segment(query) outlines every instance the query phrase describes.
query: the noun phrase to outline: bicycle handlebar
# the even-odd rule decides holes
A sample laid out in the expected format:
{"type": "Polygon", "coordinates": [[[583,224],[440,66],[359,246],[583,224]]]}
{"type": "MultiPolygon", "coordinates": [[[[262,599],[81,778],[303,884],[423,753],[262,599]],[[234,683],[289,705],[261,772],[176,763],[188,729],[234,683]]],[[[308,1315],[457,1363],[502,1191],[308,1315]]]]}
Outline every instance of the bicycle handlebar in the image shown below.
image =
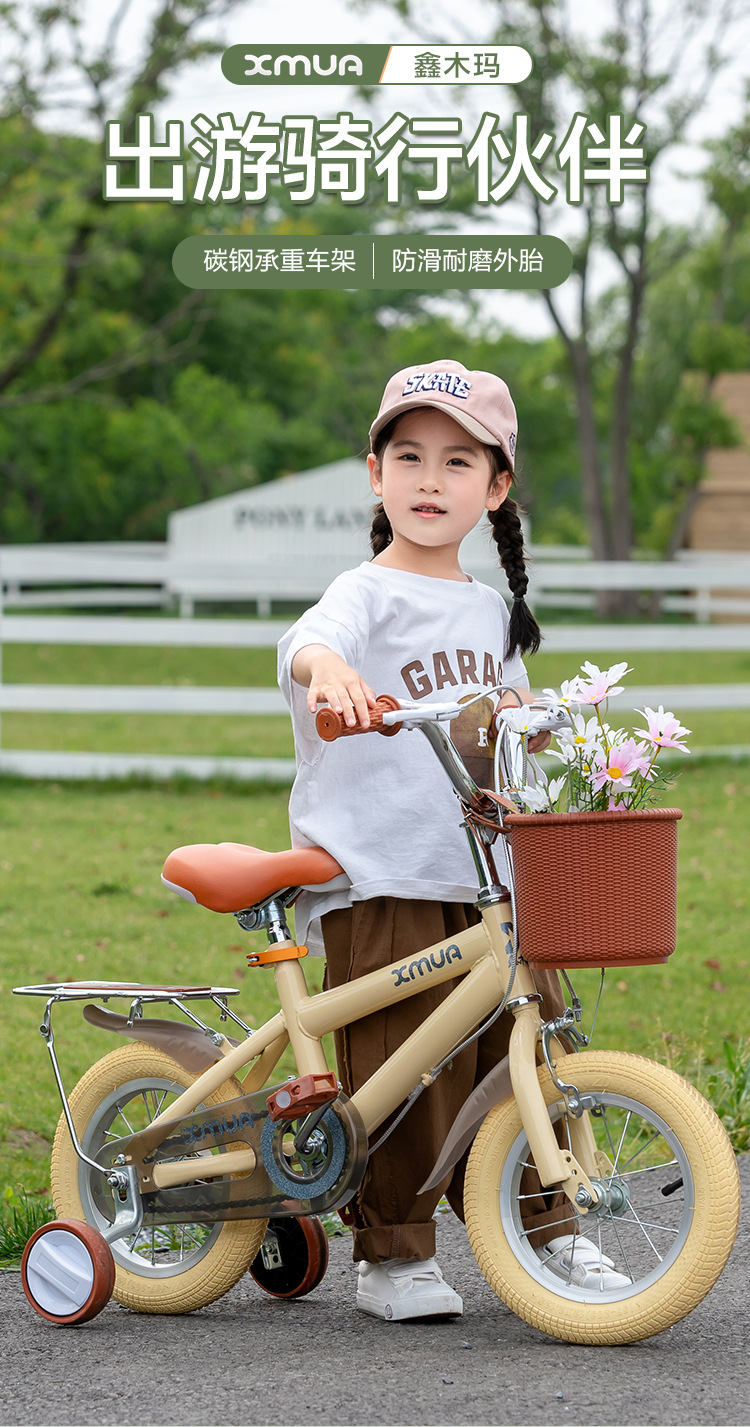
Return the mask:
{"type": "MultiPolygon", "coordinates": [[[[349,727],[341,715],[330,707],[321,708],[316,715],[316,728],[321,739],[330,743],[340,737],[376,731],[386,736],[396,734],[401,727],[419,728],[426,737],[464,806],[482,814],[483,820],[502,821],[496,799],[475,783],[443,724],[460,715],[467,705],[453,702],[428,704],[415,708],[403,707],[395,697],[381,694],[376,700],[376,708],[370,711],[370,726],[365,728],[358,722],[349,727]]],[[[559,727],[562,720],[569,718],[565,711],[542,702],[534,705],[540,729],[559,727]]],[[[506,692],[503,685],[491,692],[506,692]]]]}
{"type": "Polygon", "coordinates": [[[385,694],[377,697],[375,709],[370,710],[370,727],[364,727],[358,722],[353,726],[346,725],[342,715],[329,706],[319,710],[316,715],[316,729],[321,739],[330,742],[340,737],[373,732],[378,732],[386,736],[392,736],[398,732],[401,725],[397,722],[389,726],[384,723],[384,714],[401,710],[401,705],[395,697],[385,694]]]}
{"type": "MultiPolygon", "coordinates": [[[[316,716],[317,733],[325,741],[333,741],[339,737],[372,732],[378,732],[386,736],[396,734],[402,726],[412,727],[451,720],[464,712],[466,705],[455,702],[426,704],[415,708],[403,707],[394,696],[383,694],[376,698],[376,708],[370,711],[370,725],[364,728],[358,721],[352,727],[346,724],[342,715],[329,707],[320,708],[316,716]]],[[[567,711],[544,701],[536,701],[530,707],[534,712],[533,733],[558,729],[570,719],[567,711]]],[[[498,723],[504,712],[511,713],[515,710],[501,708],[496,711],[493,720],[493,733],[499,733],[498,723]]]]}

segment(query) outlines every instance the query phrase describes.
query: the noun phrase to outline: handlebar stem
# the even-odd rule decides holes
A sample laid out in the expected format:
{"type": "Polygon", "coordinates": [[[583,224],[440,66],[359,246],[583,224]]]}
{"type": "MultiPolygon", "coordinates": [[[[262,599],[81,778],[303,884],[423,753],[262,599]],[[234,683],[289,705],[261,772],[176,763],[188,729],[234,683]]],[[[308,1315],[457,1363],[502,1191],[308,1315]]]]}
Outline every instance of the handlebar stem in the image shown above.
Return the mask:
{"type": "Polygon", "coordinates": [[[463,804],[468,808],[486,814],[491,807],[494,811],[494,805],[487,799],[466,769],[448,733],[441,723],[433,722],[417,724],[417,726],[429,742],[463,804]]]}
{"type": "MultiPolygon", "coordinates": [[[[468,772],[445,727],[441,723],[431,722],[417,725],[426,737],[442,766],[448,775],[464,808],[485,814],[489,812],[496,814],[497,806],[487,798],[468,772]]],[[[464,825],[480,888],[477,905],[481,907],[507,899],[510,893],[500,882],[490,846],[485,844],[467,821],[464,825]]]]}
{"type": "Polygon", "coordinates": [[[510,899],[510,892],[499,880],[491,847],[483,843],[472,826],[468,822],[463,824],[467,837],[479,884],[479,891],[476,905],[481,908],[510,899]]]}

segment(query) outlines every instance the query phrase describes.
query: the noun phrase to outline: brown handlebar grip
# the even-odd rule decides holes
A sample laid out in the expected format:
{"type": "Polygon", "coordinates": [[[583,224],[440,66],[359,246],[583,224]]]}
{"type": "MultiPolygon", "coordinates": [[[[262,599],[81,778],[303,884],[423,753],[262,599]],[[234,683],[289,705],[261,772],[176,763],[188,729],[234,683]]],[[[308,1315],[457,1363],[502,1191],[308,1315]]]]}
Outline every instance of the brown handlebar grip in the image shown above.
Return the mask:
{"type": "Polygon", "coordinates": [[[367,729],[357,722],[352,728],[346,724],[341,714],[329,707],[321,708],[316,715],[316,727],[319,737],[325,741],[333,741],[340,737],[377,731],[385,736],[395,735],[400,729],[401,725],[383,726],[383,716],[385,712],[401,709],[399,701],[394,697],[386,694],[378,696],[376,700],[376,708],[370,710],[370,724],[367,729]]]}

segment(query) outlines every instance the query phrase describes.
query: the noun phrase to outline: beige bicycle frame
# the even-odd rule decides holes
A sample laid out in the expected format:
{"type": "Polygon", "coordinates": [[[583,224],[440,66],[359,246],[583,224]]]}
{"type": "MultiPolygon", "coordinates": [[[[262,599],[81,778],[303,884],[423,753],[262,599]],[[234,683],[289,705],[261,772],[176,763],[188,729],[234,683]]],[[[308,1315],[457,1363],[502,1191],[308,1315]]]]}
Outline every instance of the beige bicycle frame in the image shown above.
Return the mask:
{"type": "MultiPolygon", "coordinates": [[[[264,1085],[287,1044],[291,1043],[299,1075],[329,1070],[321,1039],[326,1034],[436,984],[460,977],[457,987],[350,1099],[370,1136],[415,1087],[441,1061],[491,1014],[506,993],[513,963],[512,912],[509,900],[484,907],[481,922],[457,935],[451,942],[430,946],[397,965],[387,966],[346,984],[310,996],[299,959],[276,962],[274,969],[281,1010],[236,1048],[223,1039],[221,1060],[206,1071],[149,1126],[150,1137],[159,1125],[167,1125],[189,1114],[229,1077],[254,1061],[241,1086],[247,1094],[264,1085]]],[[[572,1200],[583,1185],[596,1203],[590,1179],[602,1171],[587,1113],[569,1120],[571,1150],[562,1149],[557,1141],[537,1078],[537,1053],[542,1027],[532,970],[521,960],[516,967],[509,1007],[515,1019],[510,1039],[509,1068],[514,1095],[542,1185],[559,1185],[572,1200]]],[[[247,1149],[221,1155],[221,1174],[248,1169],[247,1149]]],[[[195,1172],[188,1161],[169,1167],[169,1183],[190,1182],[195,1172]]],[[[557,1060],[565,1056],[563,1045],[554,1041],[557,1060]]]]}

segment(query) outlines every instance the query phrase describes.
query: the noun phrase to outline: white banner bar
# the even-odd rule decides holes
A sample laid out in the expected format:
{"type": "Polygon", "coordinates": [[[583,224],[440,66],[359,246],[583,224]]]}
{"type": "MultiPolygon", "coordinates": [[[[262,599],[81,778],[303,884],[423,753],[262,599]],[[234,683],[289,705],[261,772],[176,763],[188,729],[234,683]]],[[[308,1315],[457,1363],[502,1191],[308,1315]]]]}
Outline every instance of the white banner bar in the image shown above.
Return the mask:
{"type": "Polygon", "coordinates": [[[432,45],[392,45],[379,84],[421,85],[450,85],[463,84],[496,85],[522,82],[531,74],[532,58],[528,51],[517,45],[470,45],[453,43],[432,45]]]}

